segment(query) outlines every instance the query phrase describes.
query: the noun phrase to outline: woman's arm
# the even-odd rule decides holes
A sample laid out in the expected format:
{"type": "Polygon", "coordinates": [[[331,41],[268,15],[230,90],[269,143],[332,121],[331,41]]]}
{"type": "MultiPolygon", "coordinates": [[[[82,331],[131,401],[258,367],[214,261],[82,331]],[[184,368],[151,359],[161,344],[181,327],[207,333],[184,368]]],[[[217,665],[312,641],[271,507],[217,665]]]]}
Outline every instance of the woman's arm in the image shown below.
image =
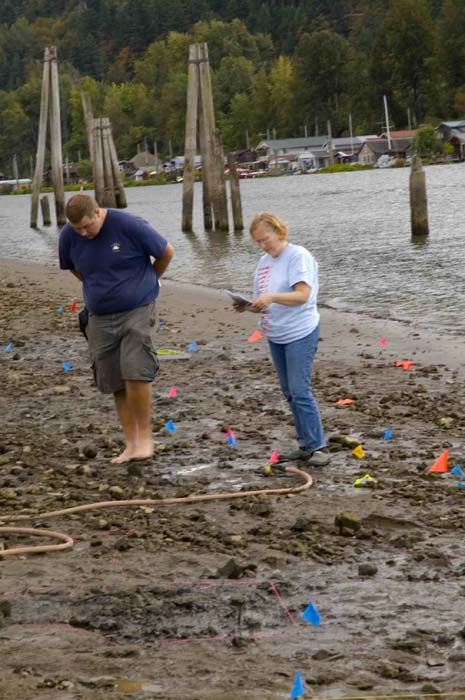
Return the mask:
{"type": "Polygon", "coordinates": [[[293,287],[294,291],[290,292],[276,293],[266,293],[262,294],[254,300],[252,305],[251,310],[256,311],[260,311],[265,309],[273,303],[276,303],[287,306],[303,305],[308,299],[311,293],[311,287],[304,282],[298,282],[293,287]]]}

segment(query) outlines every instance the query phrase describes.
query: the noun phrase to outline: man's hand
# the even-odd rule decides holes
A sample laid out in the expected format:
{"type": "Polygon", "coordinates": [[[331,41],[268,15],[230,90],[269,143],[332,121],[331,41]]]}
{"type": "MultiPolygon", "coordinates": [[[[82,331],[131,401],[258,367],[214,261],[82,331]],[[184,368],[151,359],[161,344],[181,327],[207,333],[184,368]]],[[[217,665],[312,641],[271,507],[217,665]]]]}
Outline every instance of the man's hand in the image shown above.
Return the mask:
{"type": "Polygon", "coordinates": [[[168,267],[174,254],[174,250],[172,245],[168,243],[162,256],[158,259],[154,261],[153,266],[158,278],[162,276],[168,267]]]}

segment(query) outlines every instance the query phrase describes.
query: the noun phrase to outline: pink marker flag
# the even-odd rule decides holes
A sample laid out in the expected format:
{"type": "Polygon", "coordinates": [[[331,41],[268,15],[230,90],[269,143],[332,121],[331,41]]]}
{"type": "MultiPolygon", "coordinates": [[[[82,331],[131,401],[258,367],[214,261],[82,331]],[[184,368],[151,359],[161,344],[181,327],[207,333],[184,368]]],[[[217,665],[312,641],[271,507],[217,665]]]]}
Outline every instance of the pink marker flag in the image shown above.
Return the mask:
{"type": "Polygon", "coordinates": [[[385,337],[381,337],[379,343],[380,341],[380,345],[385,346],[386,346],[386,342],[387,342],[385,337]]]}
{"type": "Polygon", "coordinates": [[[279,460],[279,454],[277,450],[274,450],[271,455],[269,460],[269,464],[274,464],[278,462],[279,460]]]}
{"type": "Polygon", "coordinates": [[[168,398],[173,398],[177,396],[177,391],[176,386],[172,386],[168,393],[168,398]]]}

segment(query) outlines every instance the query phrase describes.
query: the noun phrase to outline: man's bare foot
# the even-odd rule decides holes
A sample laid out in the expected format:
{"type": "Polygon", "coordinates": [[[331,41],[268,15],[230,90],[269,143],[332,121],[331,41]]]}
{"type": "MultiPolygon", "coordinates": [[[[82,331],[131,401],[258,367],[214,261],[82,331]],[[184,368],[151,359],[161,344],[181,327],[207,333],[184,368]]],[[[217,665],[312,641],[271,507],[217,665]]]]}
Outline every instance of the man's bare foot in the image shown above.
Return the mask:
{"type": "Polygon", "coordinates": [[[134,448],[126,447],[124,451],[119,455],[111,460],[112,465],[113,464],[121,464],[129,461],[132,459],[132,455],[134,451],[134,448]]]}
{"type": "Polygon", "coordinates": [[[153,440],[147,440],[139,443],[134,449],[131,454],[130,459],[131,461],[138,460],[142,460],[147,459],[153,456],[154,452],[154,445],[153,440]]]}

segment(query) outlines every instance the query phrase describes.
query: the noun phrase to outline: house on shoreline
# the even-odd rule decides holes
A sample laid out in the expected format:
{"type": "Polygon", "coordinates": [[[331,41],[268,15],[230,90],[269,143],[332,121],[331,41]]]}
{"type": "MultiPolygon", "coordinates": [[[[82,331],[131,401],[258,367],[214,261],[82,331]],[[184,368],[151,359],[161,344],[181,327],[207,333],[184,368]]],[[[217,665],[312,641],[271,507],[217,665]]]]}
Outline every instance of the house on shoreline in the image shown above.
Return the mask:
{"type": "Polygon", "coordinates": [[[450,143],[453,147],[452,160],[465,160],[465,120],[461,120],[459,121],[453,121],[441,122],[436,128],[437,134],[443,145],[446,143],[450,143]]]}

